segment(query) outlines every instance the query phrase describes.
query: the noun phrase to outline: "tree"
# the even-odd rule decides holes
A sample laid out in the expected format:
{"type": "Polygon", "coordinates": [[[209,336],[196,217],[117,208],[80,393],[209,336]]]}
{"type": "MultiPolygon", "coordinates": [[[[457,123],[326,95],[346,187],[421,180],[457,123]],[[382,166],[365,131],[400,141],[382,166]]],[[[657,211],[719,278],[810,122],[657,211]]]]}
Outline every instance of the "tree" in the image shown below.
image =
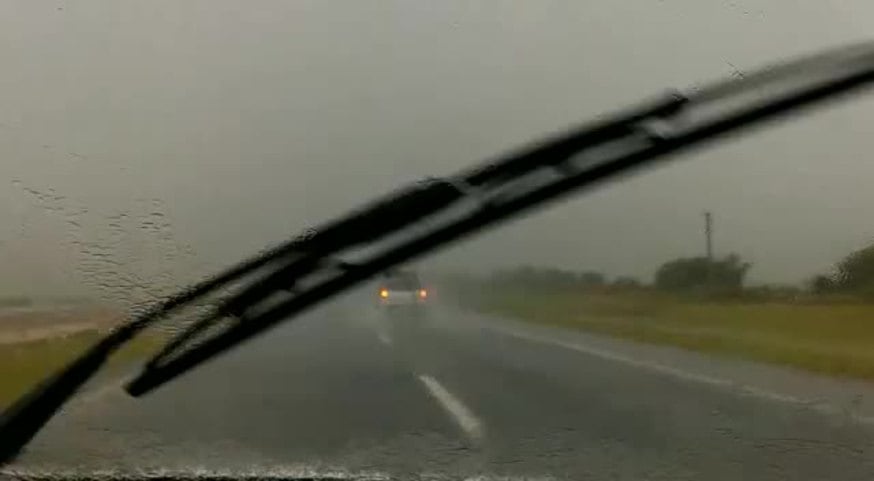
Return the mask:
{"type": "Polygon", "coordinates": [[[629,276],[618,276],[612,283],[613,287],[626,288],[637,288],[642,286],[642,283],[637,279],[633,277],[629,276]]]}
{"type": "Polygon", "coordinates": [[[863,249],[851,253],[838,263],[837,268],[837,274],[834,283],[836,288],[845,291],[851,291],[870,290],[874,285],[874,244],[863,249]]]}
{"type": "Polygon", "coordinates": [[[832,277],[825,275],[816,275],[807,282],[810,291],[816,294],[822,294],[835,291],[836,283],[832,277]]]}
{"type": "Polygon", "coordinates": [[[603,286],[606,282],[606,277],[603,273],[595,271],[585,271],[580,273],[578,278],[580,283],[586,286],[603,286]]]}
{"type": "Polygon", "coordinates": [[[731,254],[720,260],[711,260],[705,257],[680,258],[665,263],[657,270],[655,278],[655,285],[662,289],[679,291],[688,290],[738,290],[742,288],[743,280],[751,265],[742,261],[738,255],[731,254]]]}

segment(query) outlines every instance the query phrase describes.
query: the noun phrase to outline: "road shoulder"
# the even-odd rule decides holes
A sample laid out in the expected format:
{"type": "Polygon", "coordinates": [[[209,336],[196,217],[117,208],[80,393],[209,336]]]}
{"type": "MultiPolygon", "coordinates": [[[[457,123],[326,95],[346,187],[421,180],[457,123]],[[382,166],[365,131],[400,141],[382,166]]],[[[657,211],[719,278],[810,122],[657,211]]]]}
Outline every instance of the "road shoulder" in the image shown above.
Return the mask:
{"type": "Polygon", "coordinates": [[[646,344],[568,329],[538,325],[461,310],[457,315],[467,328],[485,329],[529,341],[575,351],[587,356],[594,356],[690,382],[707,384],[746,395],[782,402],[803,405],[826,414],[848,416],[859,422],[874,426],[874,383],[851,379],[832,378],[786,367],[749,361],[710,356],[669,346],[646,344]]]}

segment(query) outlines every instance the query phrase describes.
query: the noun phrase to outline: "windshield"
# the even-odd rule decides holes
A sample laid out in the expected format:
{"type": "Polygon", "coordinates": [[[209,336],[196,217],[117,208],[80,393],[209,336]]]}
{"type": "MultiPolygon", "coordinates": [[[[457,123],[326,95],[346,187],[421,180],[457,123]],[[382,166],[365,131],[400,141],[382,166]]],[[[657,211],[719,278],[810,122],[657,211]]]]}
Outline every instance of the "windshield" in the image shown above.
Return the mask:
{"type": "MultiPolygon", "coordinates": [[[[1,474],[79,475],[93,473],[139,476],[150,474],[427,479],[658,479],[869,480],[874,474],[874,226],[870,223],[874,98],[869,94],[609,183],[400,267],[303,313],[142,397],[132,398],[121,387],[131,374],[194,318],[240,290],[236,284],[139,336],[120,352],[1,474]]],[[[874,9],[868,2],[733,1],[589,2],[342,2],[217,0],[128,2],[91,0],[75,3],[12,2],[0,5],[0,153],[6,186],[0,206],[0,407],[4,407],[111,329],[172,293],[396,188],[426,177],[445,175],[675,87],[687,89],[724,77],[744,78],[754,68],[789,57],[867,38],[874,9]]],[[[353,274],[363,253],[353,252],[336,267],[353,274]]],[[[271,301],[306,290],[309,285],[287,284],[271,301]]]]}
{"type": "Polygon", "coordinates": [[[410,291],[418,290],[422,287],[417,275],[412,273],[397,273],[387,276],[387,277],[382,284],[387,290],[410,291]]]}

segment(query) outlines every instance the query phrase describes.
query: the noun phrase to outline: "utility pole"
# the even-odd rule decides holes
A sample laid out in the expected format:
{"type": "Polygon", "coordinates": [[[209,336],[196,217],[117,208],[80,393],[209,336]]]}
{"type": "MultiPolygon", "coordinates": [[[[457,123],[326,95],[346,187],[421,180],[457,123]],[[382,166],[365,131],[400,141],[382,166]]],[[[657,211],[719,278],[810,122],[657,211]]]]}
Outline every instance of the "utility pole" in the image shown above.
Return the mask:
{"type": "Polygon", "coordinates": [[[707,211],[704,213],[705,221],[705,231],[706,253],[707,260],[711,262],[713,261],[712,226],[712,216],[711,212],[707,211]]]}

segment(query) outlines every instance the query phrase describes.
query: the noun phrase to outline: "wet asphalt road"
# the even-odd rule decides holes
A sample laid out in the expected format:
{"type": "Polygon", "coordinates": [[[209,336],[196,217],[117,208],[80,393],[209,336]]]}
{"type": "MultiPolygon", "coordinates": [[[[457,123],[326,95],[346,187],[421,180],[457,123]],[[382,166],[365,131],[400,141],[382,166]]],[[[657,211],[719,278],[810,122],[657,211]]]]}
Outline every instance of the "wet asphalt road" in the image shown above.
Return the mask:
{"type": "MultiPolygon", "coordinates": [[[[487,476],[561,479],[874,480],[874,427],[799,406],[750,396],[568,349],[507,334],[498,324],[474,315],[437,308],[423,324],[417,319],[385,319],[374,311],[346,303],[314,314],[252,343],[141,400],[128,399],[111,385],[88,393],[48,427],[14,469],[24,471],[170,470],[190,473],[348,474],[436,479],[487,476]]],[[[555,331],[556,340],[568,337],[555,331]]]]}

